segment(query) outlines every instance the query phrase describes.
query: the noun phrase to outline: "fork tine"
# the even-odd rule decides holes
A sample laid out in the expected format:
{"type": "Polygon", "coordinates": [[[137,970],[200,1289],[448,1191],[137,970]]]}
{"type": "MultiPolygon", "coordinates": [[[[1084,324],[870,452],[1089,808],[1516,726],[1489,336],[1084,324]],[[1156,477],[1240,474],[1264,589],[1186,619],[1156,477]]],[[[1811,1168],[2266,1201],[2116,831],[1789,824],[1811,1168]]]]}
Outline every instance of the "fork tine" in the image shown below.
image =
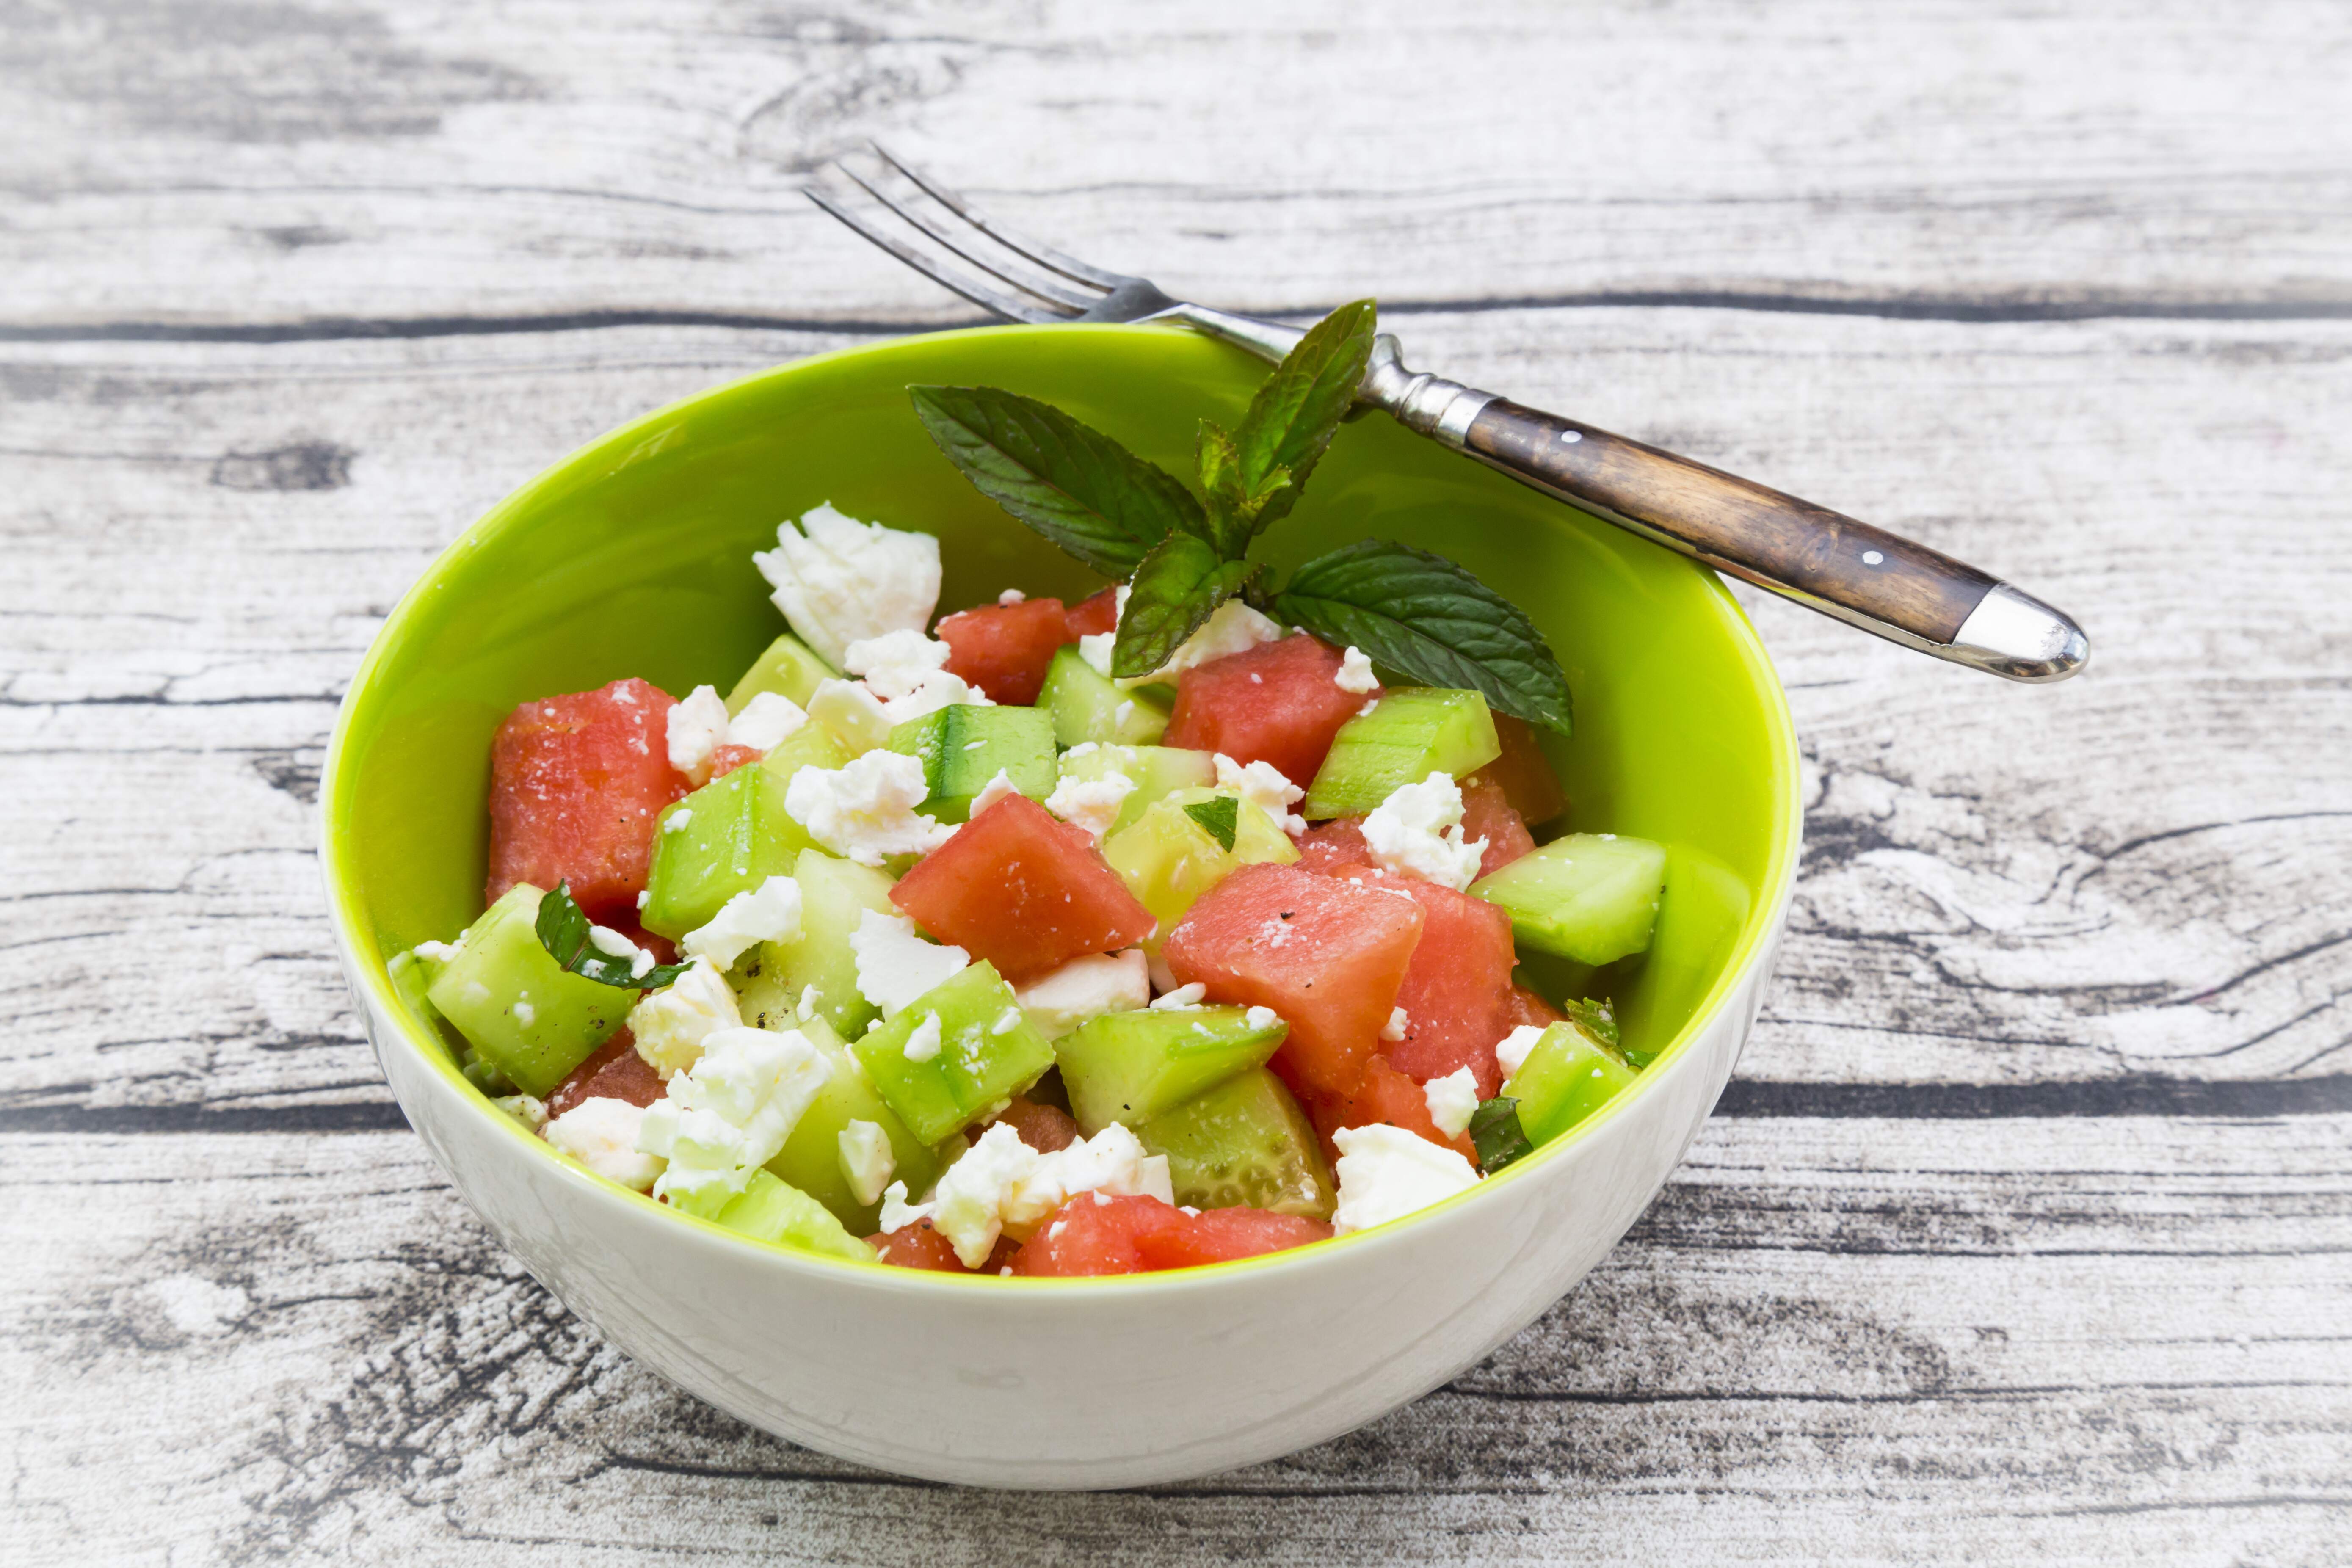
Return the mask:
{"type": "Polygon", "coordinates": [[[869,140],[868,145],[878,157],[940,205],[1007,249],[1077,281],[1114,290],[1131,280],[1128,277],[1098,268],[1035,241],[1025,238],[974,211],[958,196],[942,189],[918,171],[894,156],[879,143],[869,140]]]}
{"type": "Polygon", "coordinates": [[[837,159],[833,166],[900,219],[925,233],[948,250],[976,266],[994,279],[1057,307],[1066,307],[1070,312],[1081,312],[1101,302],[1100,293],[1081,293],[1052,279],[1026,278],[970,248],[970,244],[917,208],[891,195],[837,159]]]}
{"type": "Polygon", "coordinates": [[[1039,309],[1001,293],[933,261],[930,258],[866,223],[814,186],[803,186],[803,192],[824,211],[862,237],[954,292],[996,314],[1009,319],[1036,323],[1056,322],[1068,319],[1065,313],[1039,309]]]}

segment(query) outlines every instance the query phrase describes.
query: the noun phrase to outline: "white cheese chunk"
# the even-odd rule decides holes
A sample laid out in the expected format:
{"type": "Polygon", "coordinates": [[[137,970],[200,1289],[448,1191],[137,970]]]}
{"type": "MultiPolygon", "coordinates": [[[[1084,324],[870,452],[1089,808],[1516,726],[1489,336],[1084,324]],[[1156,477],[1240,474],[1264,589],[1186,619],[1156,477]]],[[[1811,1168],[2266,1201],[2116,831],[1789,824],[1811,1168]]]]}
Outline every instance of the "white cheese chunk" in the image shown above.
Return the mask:
{"type": "Polygon", "coordinates": [[[1082,635],[1077,643],[1080,658],[1098,674],[1110,678],[1116,638],[1116,632],[1082,635]]]}
{"type": "Polygon", "coordinates": [[[1244,767],[1221,752],[1214,756],[1218,788],[1236,791],[1244,801],[1259,808],[1286,833],[1296,836],[1306,832],[1306,820],[1290,810],[1292,805],[1303,799],[1307,790],[1295,784],[1274,765],[1260,759],[1244,767]]]}
{"type": "Polygon", "coordinates": [[[753,554],[753,563],[773,587],[773,601],[803,641],[825,660],[840,668],[850,644],[896,630],[922,631],[929,624],[939,595],[941,574],[938,539],[930,535],[859,522],[824,503],[802,515],[797,530],[789,521],[779,527],[777,549],[753,554]]]}
{"type": "Polygon", "coordinates": [[[1010,607],[1025,602],[1027,597],[1024,592],[1017,588],[1008,588],[1000,593],[997,602],[1000,606],[1010,607]]]}
{"type": "Polygon", "coordinates": [[[1095,1017],[1145,1007],[1150,1000],[1149,968],[1142,949],[1130,949],[1117,954],[1088,954],[1071,961],[1016,991],[1016,999],[1034,1026],[1048,1040],[1056,1039],[1095,1017]]]}
{"type": "Polygon", "coordinates": [[[1545,1032],[1545,1026],[1522,1025],[1515,1027],[1494,1049],[1506,1088],[1524,1064],[1526,1059],[1545,1032]]]}
{"type": "Polygon", "coordinates": [[[1172,1185],[1165,1156],[1147,1156],[1134,1133],[1117,1122],[1054,1153],[1041,1154],[1022,1142],[1011,1125],[998,1121],[985,1129],[978,1142],[940,1178],[929,1212],[932,1225],[953,1245],[967,1268],[978,1268],[1003,1233],[1023,1240],[1072,1196],[1090,1191],[1104,1202],[1116,1195],[1150,1195],[1172,1204],[1172,1185]]]}
{"type": "Polygon", "coordinates": [[[1282,638],[1286,634],[1283,627],[1237,598],[1227,600],[1181,645],[1159,669],[1145,676],[1120,681],[1127,687],[1173,680],[1181,672],[1282,638]]]}
{"type": "Polygon", "coordinates": [[[1111,771],[1093,780],[1069,776],[1060,778],[1044,804],[1050,813],[1086,830],[1097,842],[1108,833],[1128,797],[1138,785],[1126,774],[1111,771]]]}
{"type": "Polygon", "coordinates": [[[1420,878],[1461,891],[1476,879],[1487,841],[1484,838],[1464,843],[1462,795],[1455,781],[1442,772],[1433,771],[1423,783],[1399,786],[1362,821],[1362,833],[1372,861],[1381,868],[1420,878]]]}
{"type": "Polygon", "coordinates": [[[1179,986],[1154,999],[1150,1005],[1155,1010],[1176,1010],[1195,1007],[1202,1005],[1205,996],[1205,984],[1195,982],[1179,986]]]}
{"type": "Polygon", "coordinates": [[[1436,1129],[1449,1137],[1459,1136],[1466,1128],[1479,1103],[1475,1073],[1466,1065],[1444,1077],[1432,1079],[1423,1086],[1424,1101],[1436,1129]]]}
{"type": "Polygon", "coordinates": [[[666,1160],[638,1148],[646,1110],[623,1100],[602,1096],[586,1100],[546,1123],[541,1134],[549,1144],[608,1180],[639,1192],[649,1190],[665,1171],[666,1160]]]}
{"type": "Polygon", "coordinates": [[[795,940],[801,933],[802,896],[795,881],[789,876],[772,875],[757,889],[735,894],[727,900],[708,923],[688,933],[679,943],[680,953],[690,958],[706,959],[723,969],[732,964],[743,951],[762,942],[795,940]]]}
{"type": "Polygon", "coordinates": [[[1244,1021],[1247,1027],[1253,1030],[1261,1030],[1270,1027],[1279,1020],[1279,1016],[1272,1008],[1262,1005],[1253,1005],[1245,1011],[1244,1021]]]}
{"type": "Polygon", "coordinates": [[[878,1222],[881,1232],[887,1235],[917,1224],[931,1215],[933,1205],[928,1203],[918,1205],[908,1203],[907,1190],[903,1182],[893,1181],[884,1189],[878,1222]]]}
{"type": "Polygon", "coordinates": [[[709,779],[711,752],[727,741],[730,722],[724,702],[709,684],[694,688],[688,697],[670,708],[667,721],[667,755],[671,767],[698,786],[709,779]]]}
{"type": "Polygon", "coordinates": [[[862,1205],[878,1202],[895,1170],[895,1155],[885,1131],[875,1122],[854,1119],[837,1133],[836,1142],[841,1170],[854,1195],[862,1205]]]}
{"type": "Polygon", "coordinates": [[[1351,645],[1345,649],[1340,668],[1335,673],[1334,682],[1341,689],[1359,696],[1377,690],[1380,684],[1368,657],[1359,648],[1351,645]]]}
{"type": "Polygon", "coordinates": [[[728,723],[727,742],[763,752],[771,751],[807,723],[809,714],[789,698],[775,692],[761,692],[751,698],[743,710],[728,723]]]}
{"type": "Polygon", "coordinates": [[[1335,1236],[1364,1230],[1404,1216],[1475,1185],[1478,1173],[1461,1154],[1405,1130],[1383,1124],[1340,1129],[1332,1139],[1341,1154],[1336,1168],[1339,1187],[1333,1224],[1335,1236]]]}
{"type": "Polygon", "coordinates": [[[908,1036],[902,1047],[902,1055],[908,1061],[921,1062],[936,1059],[941,1047],[941,1024],[937,1012],[926,1014],[908,1036]]]}
{"type": "Polygon", "coordinates": [[[1001,768],[972,799],[969,807],[968,817],[977,817],[1005,797],[1020,793],[1010,778],[1007,771],[1001,768]]]}
{"type": "Polygon", "coordinates": [[[873,750],[835,771],[806,766],[796,770],[787,786],[784,809],[828,851],[867,866],[878,866],[891,855],[927,853],[945,842],[954,830],[916,809],[929,795],[922,762],[913,756],[893,752],[873,750]]]}
{"type": "Polygon", "coordinates": [[[492,1104],[524,1126],[528,1130],[537,1133],[549,1121],[546,1103],[536,1097],[520,1093],[493,1099],[492,1104]]]}
{"type": "Polygon", "coordinates": [[[694,1065],[711,1033],[742,1026],[735,994],[713,962],[700,957],[670,985],[645,995],[629,1012],[626,1021],[639,1056],[666,1081],[694,1065]]]}
{"type": "Polygon", "coordinates": [[[666,1098],[646,1110],[637,1145],[645,1153],[661,1155],[669,1163],[654,1187],[656,1194],[707,1215],[745,1188],[752,1173],[774,1156],[814,1097],[831,1079],[832,1066],[824,1052],[797,1030],[774,1033],[752,1027],[714,1030],[692,1068],[671,1077],[666,1098]]]}
{"type": "Polygon", "coordinates": [[[971,963],[970,954],[962,948],[932,943],[918,936],[913,920],[870,910],[863,911],[857,926],[850,934],[859,992],[880,1010],[886,1021],[971,963]]]}
{"type": "Polygon", "coordinates": [[[1410,1025],[1409,1016],[1405,1008],[1400,1006],[1392,1007],[1390,1016],[1381,1031],[1381,1039],[1391,1042],[1401,1042],[1405,1039],[1410,1025]]]}
{"type": "Polygon", "coordinates": [[[899,629],[852,643],[845,651],[842,668],[851,675],[864,678],[866,686],[884,701],[908,694],[927,677],[942,669],[952,653],[949,644],[928,637],[919,629],[899,629]]]}

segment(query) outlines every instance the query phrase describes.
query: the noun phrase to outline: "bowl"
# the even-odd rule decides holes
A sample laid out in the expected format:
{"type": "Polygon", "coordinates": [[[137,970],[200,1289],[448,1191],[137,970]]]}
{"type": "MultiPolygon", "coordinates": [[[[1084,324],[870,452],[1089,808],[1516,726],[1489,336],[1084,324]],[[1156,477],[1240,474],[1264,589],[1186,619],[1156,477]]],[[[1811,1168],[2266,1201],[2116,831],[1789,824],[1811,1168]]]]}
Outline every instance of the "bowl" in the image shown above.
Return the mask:
{"type": "Polygon", "coordinates": [[[942,611],[990,600],[1005,585],[1074,598],[1099,583],[975,493],[930,445],[906,397],[908,383],[994,384],[1052,400],[1176,471],[1188,469],[1198,418],[1237,419],[1265,365],[1178,328],[1001,327],[891,342],[776,368],[654,412],[565,458],[467,529],[392,612],[346,697],[324,762],[322,863],[340,952],[382,1068],[408,1121],[487,1226],[559,1299],[631,1355],[753,1426],[836,1457],[915,1478],[1001,1487],[1080,1489],[1176,1480],[1273,1458],[1347,1432],[1448,1381],[1532,1321],[1587,1273],[1654,1197],[1716,1102],[1752,1023],[1787,910],[1800,833],[1797,751],[1782,693],[1750,625],[1711,572],[1507,481],[1375,416],[1343,426],[1296,513],[1266,536],[1278,568],[1366,535],[1398,539],[1452,555],[1519,604],[1552,640],[1575,696],[1575,735],[1549,742],[1580,829],[1640,834],[1673,847],[1654,949],[1604,975],[1554,974],[1555,989],[1598,981],[1613,990],[1628,1042],[1661,1053],[1633,1090],[1533,1156],[1407,1220],[1297,1252],[1166,1275],[1069,1280],[979,1279],[826,1259],[749,1241],[591,1175],[487,1104],[387,983],[386,959],[425,938],[448,938],[479,913],[489,743],[501,717],[522,700],[639,675],[673,692],[730,682],[782,626],[750,560],[785,519],[828,500],[852,515],[937,532],[945,562],[942,611]]]}

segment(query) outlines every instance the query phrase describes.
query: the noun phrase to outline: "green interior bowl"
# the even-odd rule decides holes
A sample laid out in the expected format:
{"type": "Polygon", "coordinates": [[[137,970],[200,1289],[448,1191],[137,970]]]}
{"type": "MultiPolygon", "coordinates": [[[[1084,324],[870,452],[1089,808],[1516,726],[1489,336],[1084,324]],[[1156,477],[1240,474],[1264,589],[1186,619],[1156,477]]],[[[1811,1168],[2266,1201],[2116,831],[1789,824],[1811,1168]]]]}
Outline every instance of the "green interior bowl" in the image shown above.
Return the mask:
{"type": "MultiPolygon", "coordinates": [[[[482,908],[489,742],[502,718],[520,701],[638,675],[676,694],[708,682],[723,691],[784,625],[749,555],[773,544],[779,521],[828,500],[852,516],[938,534],[946,568],[941,612],[992,600],[1003,587],[1075,598],[1100,582],[977,494],[936,449],[912,413],[905,387],[922,382],[1001,385],[1055,402],[1176,472],[1189,472],[1198,419],[1235,422],[1266,366],[1181,328],[1069,327],[966,330],[851,350],[768,371],[650,414],[578,451],[500,503],[446,552],[394,609],[353,682],[328,751],[323,797],[325,869],[335,913],[376,1001],[454,1076],[436,1035],[400,1008],[383,973],[385,959],[423,939],[454,937],[482,908]]],[[[1657,838],[1674,851],[1652,952],[1601,974],[1538,968],[1538,989],[1613,994],[1629,1047],[1647,1057],[1670,1052],[1769,937],[1791,875],[1797,839],[1797,757],[1790,718],[1774,672],[1743,613],[1710,571],[1535,493],[1373,415],[1342,428],[1297,510],[1261,544],[1276,570],[1368,535],[1402,541],[1453,557],[1529,613],[1561,658],[1574,696],[1575,734],[1547,742],[1572,803],[1566,826],[1657,838]]]]}

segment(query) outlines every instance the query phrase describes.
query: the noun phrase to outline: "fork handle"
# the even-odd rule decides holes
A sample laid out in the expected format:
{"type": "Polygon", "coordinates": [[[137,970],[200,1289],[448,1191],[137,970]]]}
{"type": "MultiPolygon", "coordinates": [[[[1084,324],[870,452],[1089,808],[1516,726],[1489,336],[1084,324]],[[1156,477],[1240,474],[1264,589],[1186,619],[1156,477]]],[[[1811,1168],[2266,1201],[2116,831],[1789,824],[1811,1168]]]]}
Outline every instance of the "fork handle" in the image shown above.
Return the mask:
{"type": "Polygon", "coordinates": [[[1932,656],[2024,681],[2050,681],[2072,675],[2087,660],[2087,638],[2071,618],[1990,574],[1906,538],[1684,457],[1437,377],[1405,372],[1384,334],[1365,384],[1365,397],[1412,427],[1538,489],[1756,585],[1932,656]]]}

